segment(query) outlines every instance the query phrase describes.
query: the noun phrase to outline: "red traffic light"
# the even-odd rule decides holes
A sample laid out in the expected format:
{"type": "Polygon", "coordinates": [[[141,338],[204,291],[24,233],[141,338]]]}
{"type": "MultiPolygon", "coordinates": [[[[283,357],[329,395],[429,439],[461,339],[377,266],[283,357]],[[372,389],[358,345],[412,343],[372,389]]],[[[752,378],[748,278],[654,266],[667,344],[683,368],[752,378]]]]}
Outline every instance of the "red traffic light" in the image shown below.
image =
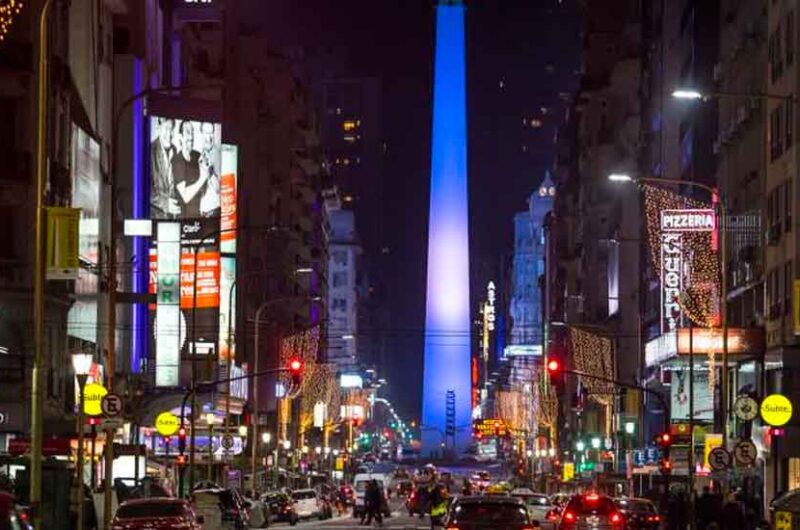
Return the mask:
{"type": "Polygon", "coordinates": [[[659,444],[663,447],[668,447],[670,446],[672,442],[672,438],[670,433],[666,432],[665,432],[658,435],[657,440],[659,444]]]}
{"type": "Polygon", "coordinates": [[[177,465],[181,466],[186,464],[186,455],[182,454],[178,454],[176,462],[177,462],[177,465]]]}
{"type": "Polygon", "coordinates": [[[554,359],[552,359],[547,362],[547,370],[551,375],[557,373],[561,370],[561,364],[558,360],[554,359]]]}
{"type": "Polygon", "coordinates": [[[187,434],[186,429],[187,428],[181,427],[180,427],[178,431],[178,437],[182,439],[185,439],[187,434]]]}
{"type": "Polygon", "coordinates": [[[303,363],[300,359],[294,358],[295,359],[291,359],[289,363],[289,367],[292,372],[300,372],[303,368],[303,363]]]}

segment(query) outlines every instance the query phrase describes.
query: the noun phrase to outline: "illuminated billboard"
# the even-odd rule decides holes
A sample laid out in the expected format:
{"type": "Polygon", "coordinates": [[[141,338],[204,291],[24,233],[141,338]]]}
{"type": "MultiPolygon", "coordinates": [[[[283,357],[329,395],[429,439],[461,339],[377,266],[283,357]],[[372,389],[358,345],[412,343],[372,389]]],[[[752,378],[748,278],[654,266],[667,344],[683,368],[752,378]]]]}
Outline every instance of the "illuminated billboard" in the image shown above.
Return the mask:
{"type": "Polygon", "coordinates": [[[158,219],[219,218],[221,211],[220,201],[222,168],[221,125],[217,123],[153,116],[150,123],[150,153],[151,183],[150,198],[151,218],[158,219]]]}
{"type": "MultiPolygon", "coordinates": [[[[671,399],[670,413],[672,421],[688,420],[690,416],[689,398],[690,394],[690,372],[688,366],[683,366],[672,372],[670,389],[671,399]]],[[[709,386],[708,371],[699,369],[697,365],[693,373],[693,417],[695,421],[713,421],[714,413],[713,395],[709,386]]]]}
{"type": "Polygon", "coordinates": [[[100,147],[98,142],[73,123],[72,128],[71,157],[71,178],[72,190],[71,197],[72,207],[81,209],[79,225],[79,255],[82,260],[95,265],[98,263],[98,248],[101,193],[100,147]]]}

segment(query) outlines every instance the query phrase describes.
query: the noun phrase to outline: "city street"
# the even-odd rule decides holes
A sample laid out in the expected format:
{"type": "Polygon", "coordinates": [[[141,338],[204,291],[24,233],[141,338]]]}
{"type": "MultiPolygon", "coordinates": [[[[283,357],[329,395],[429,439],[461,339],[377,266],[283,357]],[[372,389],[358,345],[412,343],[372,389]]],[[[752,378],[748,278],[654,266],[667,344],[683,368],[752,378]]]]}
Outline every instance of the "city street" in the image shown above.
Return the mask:
{"type": "MultiPolygon", "coordinates": [[[[408,530],[428,530],[430,526],[428,519],[420,519],[416,517],[412,518],[405,513],[394,511],[392,517],[384,519],[383,524],[381,528],[387,529],[408,530]]],[[[348,514],[340,518],[335,516],[332,520],[322,521],[311,521],[298,523],[294,528],[301,529],[328,529],[332,528],[339,529],[356,529],[367,528],[364,526],[359,526],[359,521],[348,514]]],[[[270,527],[290,528],[288,524],[282,523],[270,527]]],[[[372,527],[377,527],[377,524],[373,523],[372,527]]]]}

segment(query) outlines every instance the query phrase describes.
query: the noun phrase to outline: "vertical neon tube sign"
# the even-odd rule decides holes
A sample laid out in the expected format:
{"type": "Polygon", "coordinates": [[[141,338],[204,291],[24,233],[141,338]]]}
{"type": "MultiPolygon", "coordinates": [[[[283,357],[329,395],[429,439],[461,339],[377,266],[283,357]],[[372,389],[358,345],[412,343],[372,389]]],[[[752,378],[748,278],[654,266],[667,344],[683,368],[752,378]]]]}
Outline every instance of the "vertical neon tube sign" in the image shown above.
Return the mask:
{"type": "Polygon", "coordinates": [[[470,365],[469,245],[468,222],[465,24],[465,7],[459,0],[452,0],[437,7],[429,225],[428,238],[426,317],[422,423],[422,454],[441,450],[441,444],[447,440],[447,426],[455,427],[455,447],[448,447],[462,453],[471,441],[471,388],[470,365]],[[448,418],[447,409],[448,390],[455,394],[455,414],[448,418]]]}
{"type": "MultiPolygon", "coordinates": [[[[133,180],[132,193],[132,212],[135,219],[149,219],[149,188],[143,162],[145,154],[145,138],[144,101],[140,98],[133,103],[132,116],[133,129],[132,142],[132,176],[133,180]]],[[[132,305],[131,320],[130,368],[132,373],[140,373],[143,360],[147,354],[148,304],[137,303],[132,305]]],[[[141,294],[147,293],[148,289],[149,257],[146,238],[137,236],[133,238],[133,252],[135,259],[132,281],[133,292],[141,294]]],[[[144,88],[144,77],[142,60],[135,59],[133,66],[133,93],[138,95],[144,88]]]]}

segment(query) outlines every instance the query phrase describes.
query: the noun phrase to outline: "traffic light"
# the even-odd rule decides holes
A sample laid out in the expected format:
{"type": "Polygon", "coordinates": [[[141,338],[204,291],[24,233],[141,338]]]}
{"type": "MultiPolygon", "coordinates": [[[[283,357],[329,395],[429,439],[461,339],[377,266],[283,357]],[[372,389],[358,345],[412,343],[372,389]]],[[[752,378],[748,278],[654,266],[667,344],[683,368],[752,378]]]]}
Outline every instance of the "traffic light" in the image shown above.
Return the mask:
{"type": "Polygon", "coordinates": [[[176,462],[178,466],[182,466],[186,464],[186,455],[182,454],[179,454],[177,457],[176,462]]]}
{"type": "Polygon", "coordinates": [[[672,438],[671,434],[667,432],[664,432],[657,435],[656,440],[657,444],[663,449],[667,449],[671,446],[672,442],[672,438]]]}
{"type": "Polygon", "coordinates": [[[667,475],[671,474],[672,470],[672,464],[671,460],[667,457],[660,459],[659,466],[660,470],[663,475],[667,475]]]}
{"type": "Polygon", "coordinates": [[[186,449],[186,427],[180,427],[178,431],[178,448],[181,455],[182,456],[186,449]]]}
{"type": "Polygon", "coordinates": [[[562,393],[564,382],[564,373],[562,364],[559,359],[551,357],[546,363],[546,367],[550,382],[555,388],[557,393],[562,393]]]}
{"type": "Polygon", "coordinates": [[[288,365],[290,372],[293,386],[298,387],[302,383],[302,379],[304,364],[302,360],[298,358],[291,358],[288,365]]]}

